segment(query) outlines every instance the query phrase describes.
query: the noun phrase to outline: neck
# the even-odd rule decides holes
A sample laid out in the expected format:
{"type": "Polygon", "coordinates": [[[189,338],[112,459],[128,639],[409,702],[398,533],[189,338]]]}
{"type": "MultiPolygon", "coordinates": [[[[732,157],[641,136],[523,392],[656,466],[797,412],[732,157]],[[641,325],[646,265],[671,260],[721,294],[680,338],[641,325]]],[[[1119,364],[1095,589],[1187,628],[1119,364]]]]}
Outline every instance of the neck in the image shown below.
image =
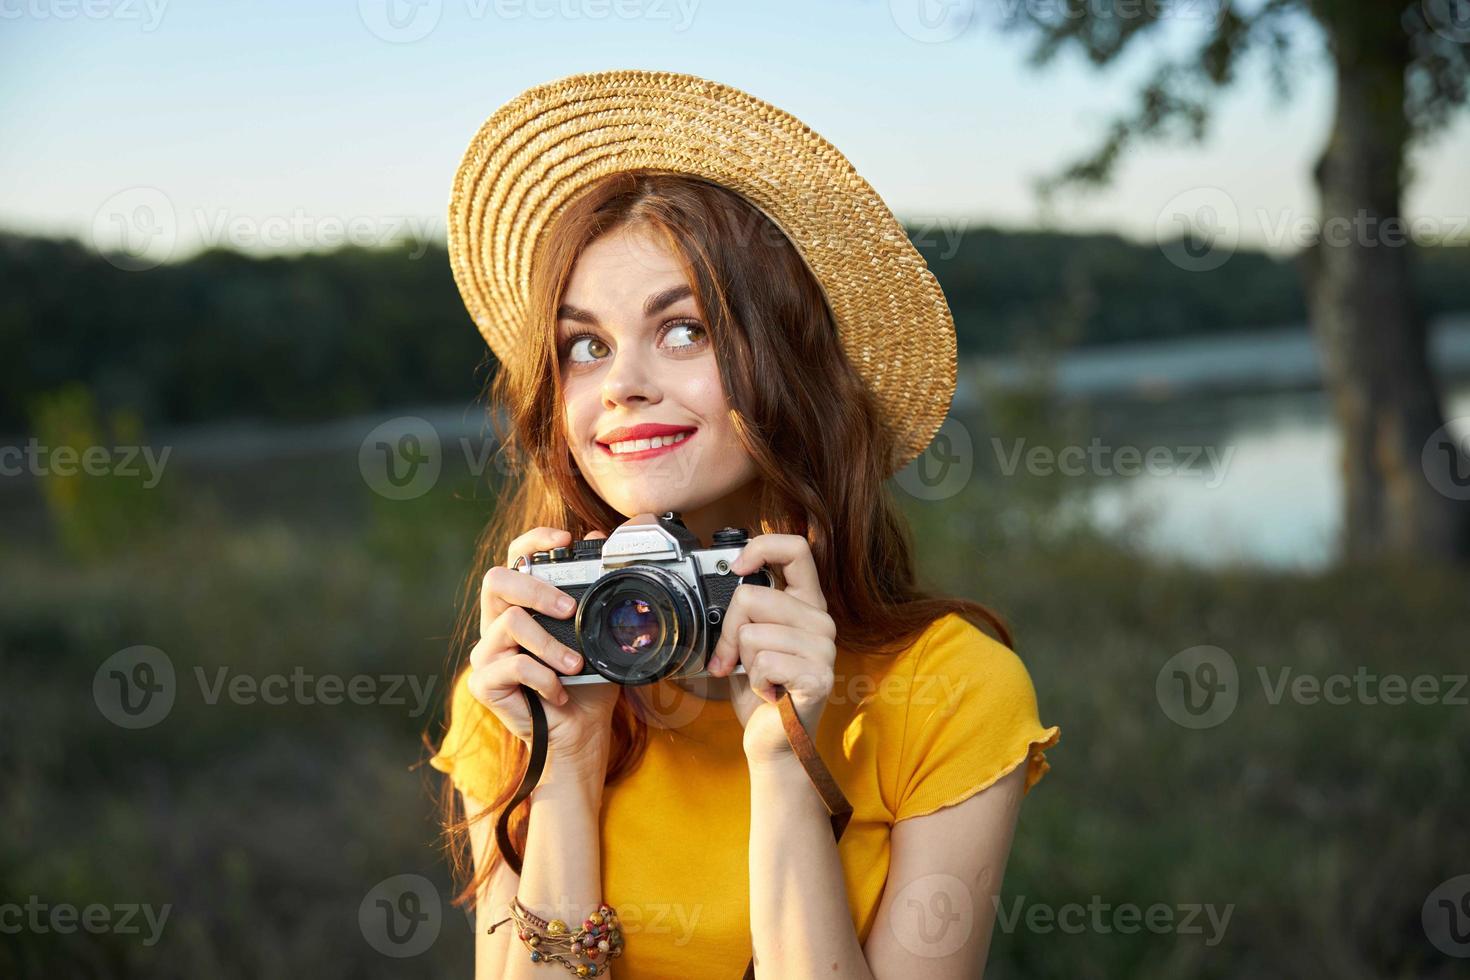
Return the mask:
{"type": "Polygon", "coordinates": [[[756,494],[754,484],[748,484],[722,498],[700,507],[679,512],[679,516],[686,526],[698,539],[702,547],[709,547],[715,531],[725,527],[745,527],[753,538],[761,533],[760,518],[756,504],[756,494]]]}

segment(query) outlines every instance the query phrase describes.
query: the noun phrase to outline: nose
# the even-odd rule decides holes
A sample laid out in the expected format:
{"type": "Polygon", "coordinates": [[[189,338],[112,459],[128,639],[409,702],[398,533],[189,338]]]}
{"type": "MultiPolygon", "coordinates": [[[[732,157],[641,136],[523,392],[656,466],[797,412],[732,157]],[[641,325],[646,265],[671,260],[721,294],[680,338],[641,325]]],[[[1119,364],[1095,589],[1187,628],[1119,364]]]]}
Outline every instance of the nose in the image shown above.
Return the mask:
{"type": "Polygon", "coordinates": [[[661,393],[653,376],[650,366],[638,350],[618,350],[613,356],[612,362],[604,376],[602,394],[607,408],[633,404],[657,404],[661,399],[661,393]]]}

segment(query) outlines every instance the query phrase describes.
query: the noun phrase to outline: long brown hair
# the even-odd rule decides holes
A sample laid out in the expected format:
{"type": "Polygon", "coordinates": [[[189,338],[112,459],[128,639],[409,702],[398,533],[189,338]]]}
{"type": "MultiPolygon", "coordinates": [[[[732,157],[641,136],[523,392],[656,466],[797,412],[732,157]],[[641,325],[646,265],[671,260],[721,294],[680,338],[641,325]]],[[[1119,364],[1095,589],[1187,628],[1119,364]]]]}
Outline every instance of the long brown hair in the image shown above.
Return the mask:
{"type": "MultiPolygon", "coordinates": [[[[759,471],[759,533],[797,533],[807,538],[843,651],[890,656],[909,645],[934,620],[953,611],[1012,646],[1011,632],[1001,618],[978,602],[923,592],[916,583],[911,533],[885,482],[892,446],[870,394],[844,353],[822,289],[784,233],[747,199],[713,182],[678,174],[634,170],[605,177],[572,202],[549,228],[533,271],[530,318],[522,356],[500,365],[488,387],[493,417],[506,465],[494,515],[478,541],[451,647],[450,692],[478,635],[480,584],[489,567],[504,563],[510,540],[536,526],[560,527],[579,539],[595,529],[608,534],[626,519],[602,501],[572,464],[562,422],[562,387],[555,341],[556,310],[577,257],[590,242],[625,225],[657,234],[681,260],[711,337],[734,429],[759,471]]],[[[453,902],[471,902],[502,856],[497,852],[475,870],[461,801],[447,777],[442,783],[446,845],[456,880],[468,882],[453,902]]],[[[647,724],[626,697],[620,697],[613,711],[607,784],[635,768],[648,742],[647,724]]],[[[495,819],[513,794],[529,753],[525,743],[501,730],[499,792],[477,819],[495,819]]],[[[525,847],[529,800],[512,813],[510,833],[519,850],[525,847]]]]}

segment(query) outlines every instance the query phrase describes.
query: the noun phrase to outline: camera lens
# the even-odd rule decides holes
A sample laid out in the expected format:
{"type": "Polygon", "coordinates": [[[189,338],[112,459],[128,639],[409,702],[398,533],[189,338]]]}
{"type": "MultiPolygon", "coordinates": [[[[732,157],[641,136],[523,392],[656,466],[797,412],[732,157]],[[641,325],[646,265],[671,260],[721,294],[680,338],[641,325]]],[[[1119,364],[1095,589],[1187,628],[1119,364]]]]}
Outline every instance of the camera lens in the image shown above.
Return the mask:
{"type": "Polygon", "coordinates": [[[633,655],[640,654],[648,647],[661,641],[664,632],[663,627],[650,602],[642,598],[629,597],[620,600],[607,611],[608,633],[624,654],[633,655]]]}
{"type": "Polygon", "coordinates": [[[609,572],[592,584],[582,599],[576,622],[578,638],[588,666],[614,683],[629,685],[652,683],[674,672],[686,662],[702,641],[695,598],[681,578],[652,564],[636,564],[609,572]]]}

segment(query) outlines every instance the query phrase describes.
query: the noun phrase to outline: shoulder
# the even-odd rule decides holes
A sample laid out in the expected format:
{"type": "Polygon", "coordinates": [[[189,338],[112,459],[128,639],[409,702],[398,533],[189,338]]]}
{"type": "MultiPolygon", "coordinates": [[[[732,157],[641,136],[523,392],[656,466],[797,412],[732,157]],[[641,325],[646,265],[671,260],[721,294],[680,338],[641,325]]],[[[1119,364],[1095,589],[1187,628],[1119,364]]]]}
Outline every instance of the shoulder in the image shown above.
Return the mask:
{"type": "Polygon", "coordinates": [[[1016,651],[957,614],[949,614],[933,622],[910,652],[912,668],[899,764],[898,815],[900,819],[929,812],[969,796],[1029,759],[1026,790],[1048,769],[1043,752],[1057,743],[1061,730],[1041,723],[1035,687],[1028,669],[1016,651]]]}
{"type": "Polygon", "coordinates": [[[957,691],[957,696],[972,701],[982,700],[991,702],[1020,699],[1035,704],[1035,691],[1031,676],[1020,656],[1011,648],[957,613],[949,613],[934,621],[905,655],[910,662],[916,695],[921,685],[947,683],[957,691]]]}

